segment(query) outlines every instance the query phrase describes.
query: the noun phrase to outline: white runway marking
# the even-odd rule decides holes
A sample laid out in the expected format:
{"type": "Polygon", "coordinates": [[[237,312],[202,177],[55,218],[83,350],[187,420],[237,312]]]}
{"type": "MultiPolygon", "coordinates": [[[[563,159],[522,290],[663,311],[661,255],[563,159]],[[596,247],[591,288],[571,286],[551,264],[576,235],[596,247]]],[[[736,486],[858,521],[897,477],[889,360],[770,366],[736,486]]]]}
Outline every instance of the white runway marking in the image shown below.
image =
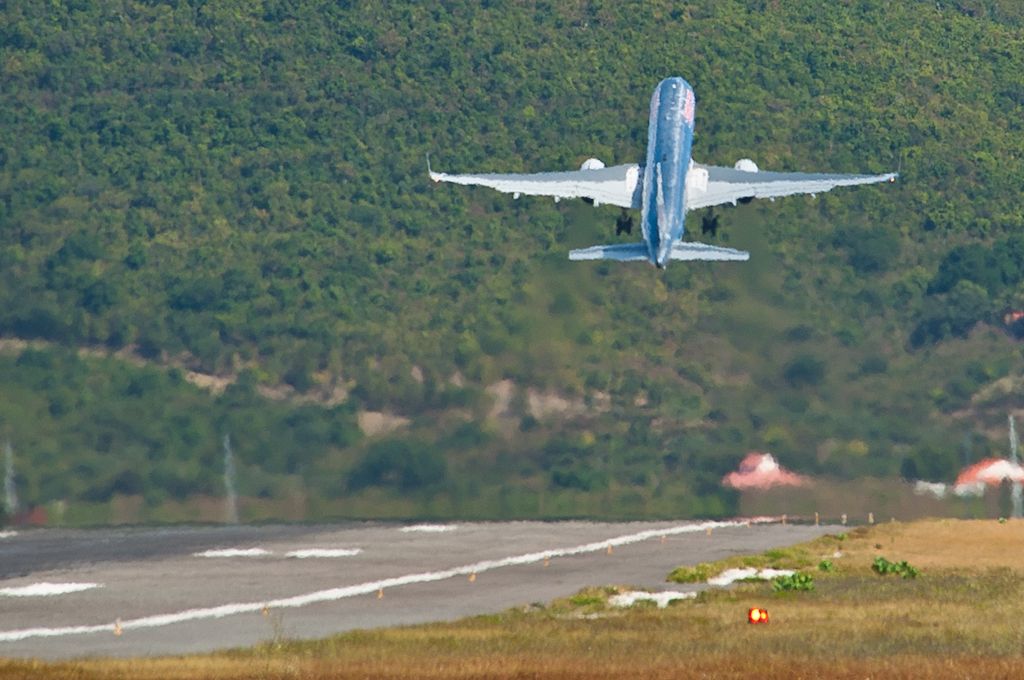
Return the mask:
{"type": "MultiPolygon", "coordinates": [[[[768,519],[755,519],[747,521],[713,521],[644,531],[577,546],[518,555],[496,560],[488,560],[440,571],[417,573],[354,585],[322,590],[300,595],[266,601],[227,604],[120,621],[120,630],[155,628],[182,622],[210,619],[218,619],[234,615],[259,612],[265,609],[295,608],[369,594],[400,586],[440,581],[510,566],[539,563],[549,559],[597,552],[665,536],[702,532],[711,529],[745,526],[749,524],[772,521],[768,519]]],[[[38,637],[56,637],[114,631],[116,622],[97,625],[50,628],[41,627],[0,632],[0,642],[15,641],[38,637]]]]}
{"type": "MultiPolygon", "coordinates": [[[[229,549],[213,549],[192,554],[196,557],[215,558],[230,558],[234,557],[251,558],[259,558],[275,556],[273,552],[262,548],[252,548],[246,549],[233,548],[229,549]]],[[[293,550],[285,553],[283,557],[292,558],[330,558],[354,556],[362,552],[361,548],[347,549],[331,549],[312,548],[293,550]]]]}
{"type": "Polygon", "coordinates": [[[330,558],[354,556],[361,553],[362,549],[358,548],[350,549],[323,549],[314,548],[295,550],[286,553],[286,557],[302,559],[309,558],[330,558]]]}
{"type": "Polygon", "coordinates": [[[0,596],[19,597],[33,597],[52,596],[78,592],[95,588],[100,587],[100,585],[95,583],[54,583],[42,582],[20,587],[16,587],[0,588],[0,596]]]}
{"type": "Polygon", "coordinates": [[[666,591],[654,593],[639,591],[630,591],[632,592],[621,593],[610,597],[608,601],[609,605],[616,607],[629,607],[633,605],[638,601],[652,601],[656,603],[659,608],[665,608],[671,602],[675,600],[690,599],[696,598],[697,592],[690,592],[666,591]]]}
{"type": "Polygon", "coordinates": [[[249,549],[214,549],[192,554],[197,557],[220,558],[227,557],[263,557],[271,555],[270,551],[260,548],[253,548],[249,549]]]}
{"type": "Polygon", "coordinates": [[[0,539],[9,538],[13,537],[18,535],[18,532],[11,530],[5,531],[0,531],[0,539]]]}
{"type": "Polygon", "coordinates": [[[735,568],[726,570],[717,576],[708,579],[707,584],[722,587],[743,579],[752,579],[769,580],[781,576],[788,576],[796,573],[792,570],[778,569],[772,569],[768,568],[759,570],[751,567],[752,568],[735,568]]]}
{"type": "Polygon", "coordinates": [[[456,530],[457,526],[452,525],[420,524],[422,525],[415,525],[403,527],[399,531],[406,532],[442,533],[456,530]]]}

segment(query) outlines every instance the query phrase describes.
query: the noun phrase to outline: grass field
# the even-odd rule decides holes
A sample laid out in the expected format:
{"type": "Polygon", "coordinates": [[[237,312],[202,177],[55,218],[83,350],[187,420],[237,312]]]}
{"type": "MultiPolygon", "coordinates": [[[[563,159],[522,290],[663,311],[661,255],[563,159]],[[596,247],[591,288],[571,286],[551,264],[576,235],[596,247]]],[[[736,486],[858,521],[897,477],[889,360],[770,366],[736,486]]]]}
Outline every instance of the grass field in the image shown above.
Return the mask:
{"type": "Polygon", "coordinates": [[[739,557],[705,567],[712,572],[738,565],[798,567],[815,578],[812,592],[774,592],[769,583],[742,583],[658,610],[652,603],[623,610],[610,608],[605,601],[615,588],[600,586],[554,602],[451,623],[345,634],[315,642],[280,641],[257,648],[194,657],[136,660],[98,660],[53,664],[0,661],[0,677],[66,678],[580,678],[635,677],[882,678],[1024,678],[1024,522],[931,520],[911,523],[886,523],[747,558],[739,557]],[[870,566],[879,555],[893,561],[907,561],[922,572],[916,579],[877,575],[870,566]],[[767,607],[771,624],[757,627],[744,623],[748,607],[767,607]],[[834,567],[826,573],[818,565],[827,558],[834,567]]]}

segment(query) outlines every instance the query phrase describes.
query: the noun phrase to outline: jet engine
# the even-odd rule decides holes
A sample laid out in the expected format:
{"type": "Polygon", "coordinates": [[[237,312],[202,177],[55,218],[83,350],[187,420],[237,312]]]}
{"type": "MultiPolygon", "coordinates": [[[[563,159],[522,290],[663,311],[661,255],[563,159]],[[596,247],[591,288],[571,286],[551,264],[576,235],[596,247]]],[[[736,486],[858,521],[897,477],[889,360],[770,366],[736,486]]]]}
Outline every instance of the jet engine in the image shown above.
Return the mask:
{"type": "Polygon", "coordinates": [[[689,195],[702,194],[707,191],[709,179],[709,174],[707,168],[695,167],[692,164],[686,176],[686,190],[689,195]]]}
{"type": "MultiPolygon", "coordinates": [[[[596,170],[602,169],[606,167],[603,161],[596,158],[589,158],[581,164],[580,169],[581,171],[596,170]]],[[[590,198],[584,197],[582,200],[587,203],[596,207],[600,203],[590,198]]]]}
{"type": "MultiPolygon", "coordinates": [[[[755,162],[748,158],[744,158],[738,160],[734,165],[734,169],[742,172],[757,173],[759,169],[755,162]]],[[[753,200],[753,196],[744,198],[738,199],[737,203],[745,204],[749,203],[753,200]]]]}

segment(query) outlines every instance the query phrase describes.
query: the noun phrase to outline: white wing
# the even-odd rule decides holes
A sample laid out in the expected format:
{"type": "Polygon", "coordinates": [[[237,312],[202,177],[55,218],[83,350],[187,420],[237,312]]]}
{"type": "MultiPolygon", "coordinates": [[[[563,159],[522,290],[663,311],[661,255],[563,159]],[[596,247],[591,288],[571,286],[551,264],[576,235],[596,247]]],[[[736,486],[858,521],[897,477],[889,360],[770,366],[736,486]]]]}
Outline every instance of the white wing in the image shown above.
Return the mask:
{"type": "Polygon", "coordinates": [[[768,172],[761,171],[751,172],[730,168],[695,164],[690,172],[706,172],[707,182],[705,189],[702,181],[687,190],[687,209],[689,210],[730,203],[735,204],[738,200],[753,198],[772,198],[800,194],[814,194],[826,192],[835,187],[868,184],[895,180],[897,173],[889,173],[877,175],[796,173],[768,172]]]}
{"type": "Polygon", "coordinates": [[[629,164],[596,169],[528,174],[449,174],[430,171],[430,178],[436,182],[448,182],[457,184],[486,186],[501,192],[510,193],[517,197],[521,194],[553,197],[557,200],[564,198],[585,198],[593,200],[597,204],[608,204],[628,208],[640,208],[642,168],[635,164],[629,164]]]}

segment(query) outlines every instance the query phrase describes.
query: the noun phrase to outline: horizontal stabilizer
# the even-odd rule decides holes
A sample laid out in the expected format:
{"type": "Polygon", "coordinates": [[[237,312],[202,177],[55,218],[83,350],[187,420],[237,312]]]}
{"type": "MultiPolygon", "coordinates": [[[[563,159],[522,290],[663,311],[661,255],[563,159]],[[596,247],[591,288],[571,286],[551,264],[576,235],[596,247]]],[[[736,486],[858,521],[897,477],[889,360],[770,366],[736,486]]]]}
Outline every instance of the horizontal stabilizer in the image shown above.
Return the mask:
{"type": "Polygon", "coordinates": [[[673,244],[670,259],[677,260],[737,261],[745,261],[749,259],[749,252],[695,242],[678,242],[673,244]]]}
{"type": "Polygon", "coordinates": [[[589,260],[645,261],[651,260],[648,249],[644,243],[632,243],[628,244],[622,244],[600,245],[582,249],[570,250],[569,259],[574,261],[589,260]]]}

